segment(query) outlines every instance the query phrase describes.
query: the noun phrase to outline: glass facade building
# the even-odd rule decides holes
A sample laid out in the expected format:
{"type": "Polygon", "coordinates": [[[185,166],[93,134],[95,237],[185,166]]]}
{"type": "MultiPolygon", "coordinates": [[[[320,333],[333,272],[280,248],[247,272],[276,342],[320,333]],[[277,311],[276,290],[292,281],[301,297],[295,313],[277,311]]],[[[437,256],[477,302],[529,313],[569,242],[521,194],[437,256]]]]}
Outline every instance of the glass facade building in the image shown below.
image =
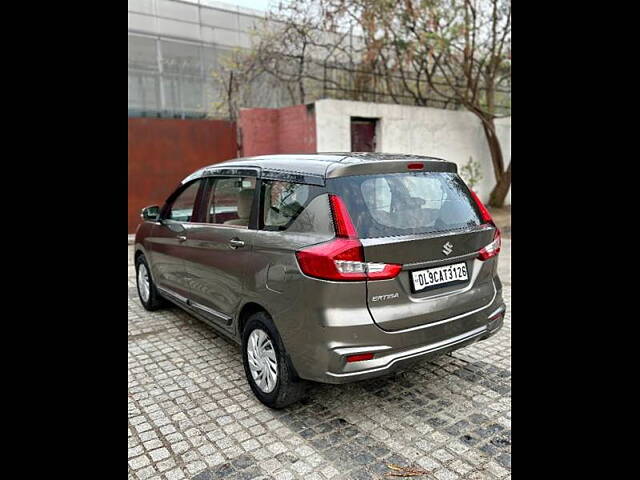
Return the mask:
{"type": "MultiPolygon", "coordinates": [[[[224,91],[213,78],[223,56],[238,48],[249,48],[251,40],[250,31],[253,26],[264,20],[265,13],[208,0],[183,1],[171,0],[128,0],[128,106],[129,116],[143,116],[185,118],[200,118],[213,115],[215,104],[220,102],[224,91]]],[[[281,92],[267,92],[260,97],[264,107],[278,107],[283,105],[281,92]]]]}

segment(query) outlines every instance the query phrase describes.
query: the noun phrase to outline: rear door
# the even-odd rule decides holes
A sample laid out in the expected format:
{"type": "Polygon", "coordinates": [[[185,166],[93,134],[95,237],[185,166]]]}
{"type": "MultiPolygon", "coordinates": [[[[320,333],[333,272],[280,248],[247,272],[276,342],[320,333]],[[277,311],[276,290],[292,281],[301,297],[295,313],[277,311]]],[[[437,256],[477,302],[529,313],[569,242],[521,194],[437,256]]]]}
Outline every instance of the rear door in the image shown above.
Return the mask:
{"type": "Polygon", "coordinates": [[[411,172],[348,176],[333,179],[327,184],[331,190],[342,197],[346,204],[363,247],[366,262],[394,263],[402,265],[402,271],[394,279],[367,281],[367,303],[373,319],[383,330],[397,331],[435,322],[480,308],[491,302],[495,293],[492,270],[476,259],[480,250],[492,241],[495,229],[489,225],[483,225],[479,211],[461,179],[453,172],[420,172],[411,172]]]}
{"type": "Polygon", "coordinates": [[[252,253],[254,239],[256,231],[252,224],[256,182],[256,176],[211,177],[204,198],[204,210],[206,214],[201,222],[188,225],[185,257],[186,270],[190,291],[190,305],[206,318],[219,325],[231,330],[233,315],[239,305],[244,291],[246,267],[252,253]]]}

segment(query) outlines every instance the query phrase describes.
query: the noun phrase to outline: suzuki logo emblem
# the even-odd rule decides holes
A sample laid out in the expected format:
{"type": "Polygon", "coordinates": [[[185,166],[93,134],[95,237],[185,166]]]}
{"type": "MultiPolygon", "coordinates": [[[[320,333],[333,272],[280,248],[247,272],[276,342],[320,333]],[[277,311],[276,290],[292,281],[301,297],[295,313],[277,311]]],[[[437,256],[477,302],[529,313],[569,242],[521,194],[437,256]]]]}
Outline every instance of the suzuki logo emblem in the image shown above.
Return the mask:
{"type": "Polygon", "coordinates": [[[442,251],[445,255],[449,255],[452,252],[453,248],[453,244],[449,243],[451,242],[446,242],[443,246],[442,251]]]}

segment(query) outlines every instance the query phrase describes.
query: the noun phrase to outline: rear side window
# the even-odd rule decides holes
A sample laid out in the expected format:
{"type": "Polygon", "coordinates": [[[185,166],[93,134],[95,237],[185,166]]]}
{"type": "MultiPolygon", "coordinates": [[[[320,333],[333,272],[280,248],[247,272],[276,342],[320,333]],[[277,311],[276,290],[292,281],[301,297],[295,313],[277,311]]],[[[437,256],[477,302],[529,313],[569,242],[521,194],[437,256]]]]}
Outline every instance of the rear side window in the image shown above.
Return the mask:
{"type": "Polygon", "coordinates": [[[210,195],[207,211],[206,223],[236,226],[237,227],[248,227],[255,190],[256,177],[230,177],[228,178],[218,178],[214,179],[210,195]]]}
{"type": "Polygon", "coordinates": [[[264,196],[262,218],[262,222],[264,230],[286,230],[291,224],[302,212],[309,201],[312,187],[310,185],[278,181],[263,180],[264,196]]]}
{"type": "Polygon", "coordinates": [[[360,237],[366,238],[439,232],[466,228],[481,225],[481,219],[466,186],[455,173],[445,172],[408,172],[404,173],[343,177],[329,180],[327,184],[330,191],[340,196],[345,202],[360,237]]]}

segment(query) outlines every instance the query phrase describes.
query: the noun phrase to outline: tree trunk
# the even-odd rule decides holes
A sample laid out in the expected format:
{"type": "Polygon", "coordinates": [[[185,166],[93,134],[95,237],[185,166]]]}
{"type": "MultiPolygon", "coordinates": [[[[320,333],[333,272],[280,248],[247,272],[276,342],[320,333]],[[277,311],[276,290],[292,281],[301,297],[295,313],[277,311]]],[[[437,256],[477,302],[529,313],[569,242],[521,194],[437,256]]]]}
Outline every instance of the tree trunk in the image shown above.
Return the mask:
{"type": "Polygon", "coordinates": [[[495,131],[494,121],[492,117],[487,118],[481,115],[477,115],[480,117],[489,148],[496,182],[499,182],[504,170],[504,164],[501,147],[495,131]]]}
{"type": "Polygon", "coordinates": [[[233,75],[233,71],[231,71],[230,74],[227,91],[227,95],[228,111],[229,121],[234,122],[236,119],[236,115],[234,101],[234,94],[233,81],[234,83],[233,75]]]}
{"type": "Polygon", "coordinates": [[[488,204],[493,207],[502,207],[511,185],[511,161],[510,161],[506,171],[502,175],[500,179],[495,186],[491,192],[488,204]]]}
{"type": "Polygon", "coordinates": [[[299,61],[298,76],[298,82],[300,98],[300,103],[303,104],[305,103],[304,75],[305,60],[306,42],[302,44],[302,49],[299,61]]]}
{"type": "Polygon", "coordinates": [[[490,195],[488,204],[493,207],[502,207],[507,194],[511,185],[511,160],[506,171],[504,169],[504,161],[501,146],[498,138],[495,132],[495,126],[493,117],[486,118],[475,113],[480,117],[488,144],[490,152],[496,183],[490,195]]]}

